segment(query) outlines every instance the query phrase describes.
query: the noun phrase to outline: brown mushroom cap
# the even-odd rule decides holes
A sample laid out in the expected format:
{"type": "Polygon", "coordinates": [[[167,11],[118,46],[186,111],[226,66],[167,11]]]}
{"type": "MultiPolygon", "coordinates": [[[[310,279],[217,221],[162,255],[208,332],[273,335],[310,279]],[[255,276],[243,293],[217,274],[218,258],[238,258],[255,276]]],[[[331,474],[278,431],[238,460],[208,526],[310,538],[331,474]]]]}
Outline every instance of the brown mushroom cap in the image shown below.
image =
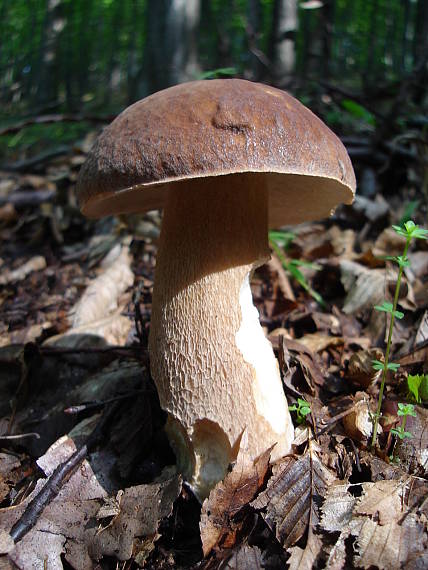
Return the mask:
{"type": "Polygon", "coordinates": [[[175,86],[145,98],[126,109],[104,131],[97,141],[81,171],[77,187],[78,197],[83,213],[91,217],[99,217],[110,214],[143,211],[163,207],[167,185],[184,183],[203,177],[222,176],[222,184],[229,184],[232,192],[235,176],[261,176],[269,191],[269,226],[297,223],[327,216],[338,203],[352,201],[355,189],[355,177],[351,163],[343,144],[323,122],[293,97],[282,91],[269,86],[238,79],[191,82],[175,86]]]}

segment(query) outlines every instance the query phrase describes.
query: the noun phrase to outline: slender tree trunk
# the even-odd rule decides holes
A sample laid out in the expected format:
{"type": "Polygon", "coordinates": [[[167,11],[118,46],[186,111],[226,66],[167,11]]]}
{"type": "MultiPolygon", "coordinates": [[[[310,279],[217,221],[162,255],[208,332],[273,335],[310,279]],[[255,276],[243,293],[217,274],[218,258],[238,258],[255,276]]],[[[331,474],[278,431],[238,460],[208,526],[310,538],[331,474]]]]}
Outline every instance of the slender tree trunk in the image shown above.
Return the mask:
{"type": "Polygon", "coordinates": [[[200,0],[148,0],[147,7],[147,39],[145,51],[145,82],[141,87],[142,95],[144,95],[193,78],[197,75],[198,69],[197,34],[200,15],[200,0]]]}
{"type": "Polygon", "coordinates": [[[275,0],[273,10],[272,28],[269,54],[272,66],[271,72],[273,84],[280,86],[285,86],[290,83],[291,77],[295,70],[295,39],[297,27],[297,4],[296,0],[275,0]]]}
{"type": "Polygon", "coordinates": [[[403,2],[404,6],[403,23],[401,47],[400,54],[401,54],[400,61],[400,69],[402,75],[406,72],[407,67],[406,63],[408,51],[408,44],[410,20],[410,13],[411,9],[410,4],[410,0],[404,0],[403,2]]]}
{"type": "Polygon", "coordinates": [[[37,100],[39,104],[48,104],[57,100],[59,77],[58,57],[60,37],[65,25],[65,19],[61,0],[46,0],[46,10],[43,28],[38,78],[37,100]]]}
{"type": "Polygon", "coordinates": [[[130,10],[131,21],[129,25],[129,38],[127,52],[127,101],[129,105],[137,99],[137,85],[138,73],[137,62],[138,58],[137,49],[137,35],[139,19],[138,6],[138,0],[132,0],[131,5],[131,12],[130,10]]]}
{"type": "Polygon", "coordinates": [[[249,54],[249,79],[255,81],[259,81],[262,76],[264,67],[261,60],[262,56],[259,46],[259,40],[261,29],[261,24],[262,10],[260,0],[248,0],[247,19],[247,35],[249,54]]]}

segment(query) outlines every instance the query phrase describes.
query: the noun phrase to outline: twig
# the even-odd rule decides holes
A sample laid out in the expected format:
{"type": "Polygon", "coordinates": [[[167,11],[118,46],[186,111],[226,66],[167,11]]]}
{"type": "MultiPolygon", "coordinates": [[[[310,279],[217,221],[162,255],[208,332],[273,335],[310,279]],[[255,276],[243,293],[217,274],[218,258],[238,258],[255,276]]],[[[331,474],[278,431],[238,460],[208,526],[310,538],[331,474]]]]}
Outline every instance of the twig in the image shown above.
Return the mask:
{"type": "Polygon", "coordinates": [[[95,408],[103,407],[108,404],[135,396],[144,393],[151,392],[151,390],[138,389],[140,390],[135,390],[126,394],[121,395],[105,400],[97,400],[89,402],[85,402],[80,404],[70,406],[64,409],[64,413],[72,415],[95,408]]]}
{"type": "Polygon", "coordinates": [[[62,156],[70,152],[71,148],[72,147],[68,146],[62,145],[53,150],[47,151],[28,159],[22,160],[9,165],[5,164],[1,165],[1,169],[5,171],[18,172],[24,172],[30,170],[42,164],[60,156],[62,156]]]}
{"type": "Polygon", "coordinates": [[[0,440],[12,440],[30,437],[35,437],[36,439],[40,439],[40,435],[38,433],[34,432],[28,432],[26,433],[10,435],[0,435],[0,440]]]}
{"type": "Polygon", "coordinates": [[[63,122],[81,122],[110,123],[115,117],[115,115],[103,116],[72,114],[48,114],[43,116],[34,117],[20,121],[12,125],[10,125],[0,129],[0,136],[14,134],[20,132],[23,128],[34,125],[49,124],[63,122]]]}
{"type": "Polygon", "coordinates": [[[58,466],[54,471],[44,486],[36,496],[30,501],[21,517],[12,527],[10,534],[15,543],[19,542],[35,525],[44,510],[59,493],[66,479],[72,475],[76,469],[86,456],[89,450],[102,438],[105,427],[116,412],[119,404],[115,403],[111,408],[105,411],[100,421],[83,446],[77,451],[66,461],[58,466]]]}

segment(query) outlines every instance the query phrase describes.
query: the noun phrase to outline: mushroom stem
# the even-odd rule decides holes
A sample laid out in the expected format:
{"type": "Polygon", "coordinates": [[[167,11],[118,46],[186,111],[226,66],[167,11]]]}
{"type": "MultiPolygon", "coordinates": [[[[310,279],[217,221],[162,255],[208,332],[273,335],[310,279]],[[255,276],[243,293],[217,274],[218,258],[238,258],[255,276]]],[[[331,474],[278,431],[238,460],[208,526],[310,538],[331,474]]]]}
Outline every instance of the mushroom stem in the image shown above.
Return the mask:
{"type": "Polygon", "coordinates": [[[269,258],[267,231],[268,209],[268,191],[261,184],[261,177],[246,175],[233,175],[194,180],[170,191],[167,196],[157,262],[150,337],[151,372],[157,386],[162,408],[168,412],[167,431],[180,469],[200,499],[206,497],[213,486],[226,475],[228,464],[236,459],[241,435],[246,428],[248,436],[248,452],[253,459],[276,443],[272,453],[273,460],[288,452],[293,438],[293,429],[275,357],[271,345],[264,335],[252,299],[249,283],[250,272],[269,258]]]}

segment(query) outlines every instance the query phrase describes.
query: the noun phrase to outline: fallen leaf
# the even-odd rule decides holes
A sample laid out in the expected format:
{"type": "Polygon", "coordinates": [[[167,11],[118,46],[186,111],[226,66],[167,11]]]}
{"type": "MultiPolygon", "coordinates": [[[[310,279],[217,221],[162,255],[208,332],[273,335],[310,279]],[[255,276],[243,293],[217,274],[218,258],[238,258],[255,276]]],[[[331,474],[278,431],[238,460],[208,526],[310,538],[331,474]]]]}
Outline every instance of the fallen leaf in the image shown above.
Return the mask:
{"type": "Polygon", "coordinates": [[[319,502],[335,479],[331,473],[320,461],[314,449],[315,445],[311,444],[310,449],[301,457],[288,456],[273,466],[273,475],[269,481],[267,488],[251,503],[253,507],[260,511],[267,524],[275,534],[283,548],[287,549],[296,543],[303,535],[309,525],[316,526],[319,520],[318,507],[319,502]]]}
{"type": "Polygon", "coordinates": [[[357,499],[347,491],[351,485],[340,483],[334,483],[328,490],[321,508],[322,512],[320,527],[327,532],[341,532],[347,528],[351,520],[354,507],[357,499]]]}
{"type": "Polygon", "coordinates": [[[388,480],[381,480],[374,483],[366,482],[364,485],[364,493],[357,503],[354,509],[354,514],[359,514],[368,515],[379,522],[380,526],[393,522],[398,522],[401,518],[403,514],[403,507],[406,483],[402,481],[388,480]]]}
{"type": "Polygon", "coordinates": [[[300,338],[299,338],[298,342],[304,345],[310,350],[315,353],[320,352],[332,346],[340,346],[344,344],[344,340],[342,337],[332,336],[326,334],[320,333],[314,333],[312,334],[307,334],[300,338]]]}
{"type": "Polygon", "coordinates": [[[384,357],[383,353],[380,349],[374,348],[375,349],[361,350],[353,353],[350,359],[346,376],[353,382],[357,383],[364,388],[367,388],[381,377],[381,371],[373,370],[373,360],[380,360],[384,357]]]}
{"type": "MultiPolygon", "coordinates": [[[[364,393],[357,393],[355,398],[362,398],[361,400],[356,402],[356,405],[353,411],[345,416],[342,421],[346,434],[353,439],[366,445],[372,433],[373,425],[369,407],[365,397],[364,393]]],[[[378,426],[378,433],[381,433],[381,426],[378,426]]]]}
{"type": "Polygon", "coordinates": [[[265,567],[262,563],[262,558],[260,549],[255,546],[251,546],[246,543],[244,543],[234,550],[231,556],[227,560],[226,562],[221,565],[221,568],[227,570],[239,570],[243,569],[252,570],[260,570],[265,567]]]}
{"type": "Polygon", "coordinates": [[[102,273],[91,282],[86,289],[81,298],[71,311],[72,317],[72,330],[104,319],[117,310],[119,297],[131,286],[134,280],[134,276],[130,266],[131,264],[131,256],[129,251],[129,247],[126,245],[114,247],[110,252],[101,265],[102,273]]]}
{"type": "Polygon", "coordinates": [[[348,314],[352,314],[368,308],[372,310],[374,305],[380,304],[384,297],[385,283],[386,278],[384,270],[376,269],[369,269],[353,261],[344,260],[340,262],[341,276],[341,280],[347,294],[343,308],[344,313],[348,314]]]}
{"type": "MultiPolygon", "coordinates": [[[[38,564],[42,568],[48,559],[50,568],[63,568],[61,558],[65,558],[71,567],[77,570],[90,570],[94,567],[93,560],[108,554],[123,560],[130,558],[136,541],[143,537],[152,537],[155,541],[160,520],[171,512],[173,502],[180,492],[181,486],[180,476],[166,474],[166,479],[156,483],[127,488],[123,492],[119,511],[110,524],[99,527],[97,516],[108,497],[106,492],[99,483],[88,461],[84,460],[61,488],[58,494],[44,509],[36,524],[15,546],[9,553],[10,560],[20,568],[32,568],[38,564]]],[[[73,441],[65,436],[56,442],[37,462],[47,475],[53,472],[58,465],[69,457],[75,450],[73,441]]],[[[34,491],[18,506],[0,510],[0,524],[2,529],[8,532],[15,522],[19,520],[30,501],[49,480],[40,478],[34,491]]]]}
{"type": "Polygon", "coordinates": [[[35,256],[20,266],[13,270],[8,270],[4,271],[2,275],[0,275],[0,285],[5,285],[11,283],[15,283],[24,280],[27,276],[36,271],[40,271],[46,268],[47,264],[45,258],[42,256],[35,256]]]}
{"type": "Polygon", "coordinates": [[[353,558],[356,566],[368,569],[375,567],[381,570],[399,570],[404,567],[408,568],[407,563],[419,557],[422,565],[413,567],[424,568],[426,561],[426,546],[427,542],[423,524],[418,521],[415,516],[410,514],[406,517],[401,525],[391,522],[382,526],[370,519],[365,519],[357,539],[357,555],[353,558]]]}
{"type": "Polygon", "coordinates": [[[225,479],[217,484],[203,504],[200,521],[200,528],[203,551],[205,557],[213,549],[221,543],[229,547],[234,544],[238,527],[232,520],[234,516],[254,498],[266,475],[269,463],[271,448],[254,461],[250,459],[245,447],[245,431],[241,441],[241,447],[235,464],[231,472],[226,475],[225,479]]]}
{"type": "Polygon", "coordinates": [[[304,549],[297,546],[292,547],[286,551],[292,554],[287,562],[289,566],[289,570],[311,570],[315,567],[315,563],[322,549],[322,542],[319,537],[312,532],[312,528],[310,528],[306,545],[304,549]]]}

